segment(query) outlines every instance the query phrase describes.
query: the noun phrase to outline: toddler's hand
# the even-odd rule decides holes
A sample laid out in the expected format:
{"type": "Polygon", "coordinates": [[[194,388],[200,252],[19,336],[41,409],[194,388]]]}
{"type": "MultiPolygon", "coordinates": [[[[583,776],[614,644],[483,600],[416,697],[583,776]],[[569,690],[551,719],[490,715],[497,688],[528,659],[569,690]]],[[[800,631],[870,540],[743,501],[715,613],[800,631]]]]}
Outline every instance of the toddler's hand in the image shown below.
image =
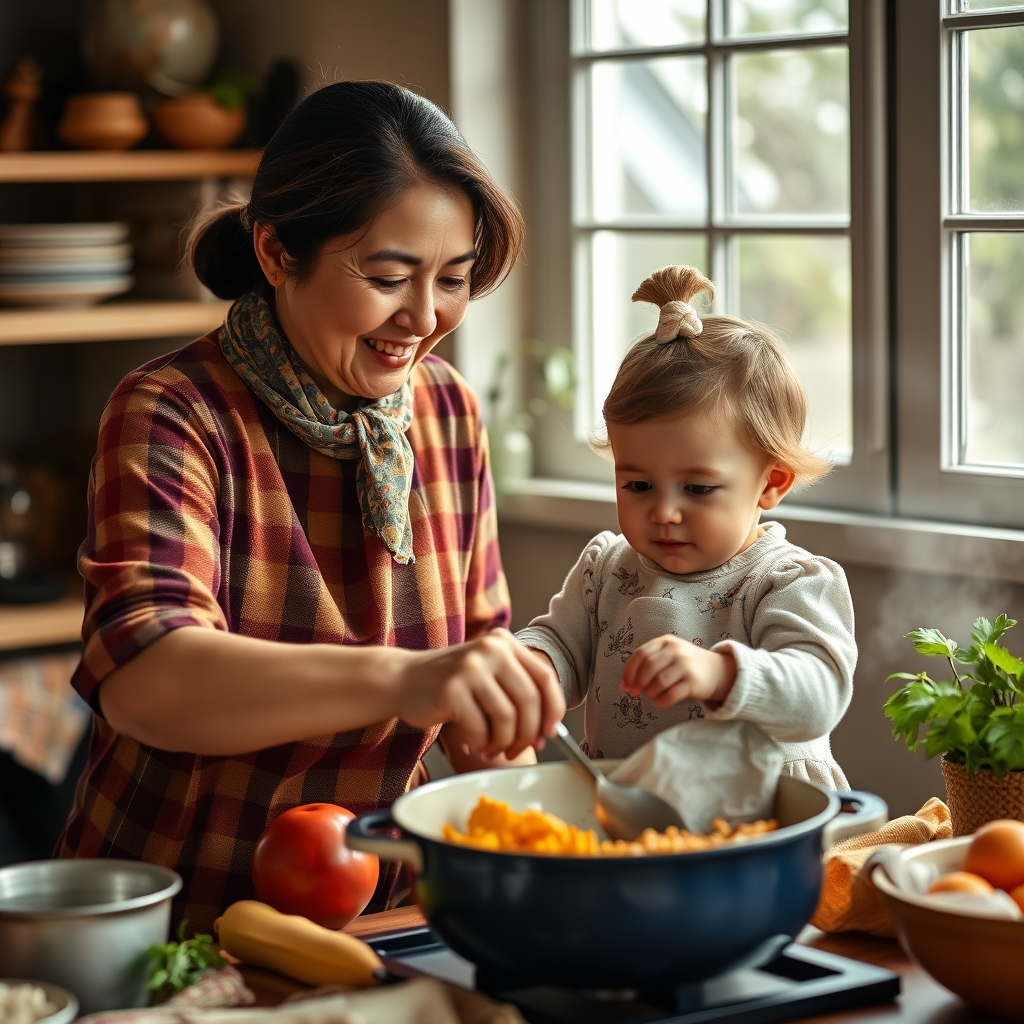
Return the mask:
{"type": "Polygon", "coordinates": [[[735,681],[737,671],[735,661],[730,654],[707,650],[672,634],[667,634],[649,641],[637,648],[626,663],[621,683],[621,691],[635,696],[642,695],[653,701],[657,707],[669,707],[687,700],[720,703],[726,699],[735,681]]]}

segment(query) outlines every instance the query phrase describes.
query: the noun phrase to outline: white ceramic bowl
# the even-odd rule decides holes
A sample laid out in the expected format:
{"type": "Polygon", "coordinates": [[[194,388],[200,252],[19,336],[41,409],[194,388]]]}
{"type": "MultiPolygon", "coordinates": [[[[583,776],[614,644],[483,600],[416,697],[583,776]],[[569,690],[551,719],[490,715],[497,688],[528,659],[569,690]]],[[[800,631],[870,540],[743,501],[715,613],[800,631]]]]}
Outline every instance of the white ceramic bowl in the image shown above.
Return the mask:
{"type": "Polygon", "coordinates": [[[117,260],[130,258],[132,254],[132,245],[127,242],[113,244],[59,245],[26,246],[18,245],[0,245],[0,268],[9,263],[33,262],[38,263],[92,263],[99,260],[117,260]]]}
{"type": "Polygon", "coordinates": [[[20,979],[0,978],[0,982],[9,986],[30,985],[41,989],[45,992],[47,1001],[56,1007],[55,1012],[37,1020],[35,1024],[69,1024],[77,1017],[79,1010],[79,1004],[77,998],[68,990],[60,986],[46,982],[20,979]]]}
{"type": "Polygon", "coordinates": [[[86,307],[130,290],[135,280],[130,276],[114,276],[82,280],[21,282],[8,279],[0,281],[0,303],[18,306],[53,307],[86,307]]]}
{"type": "Polygon", "coordinates": [[[0,246],[17,246],[104,245],[123,243],[128,239],[129,225],[125,222],[113,222],[0,225],[0,246]]]}
{"type": "Polygon", "coordinates": [[[126,275],[132,269],[132,260],[128,258],[58,261],[54,260],[44,261],[27,260],[0,262],[0,281],[22,281],[27,278],[52,281],[73,277],[113,277],[126,275]]]}

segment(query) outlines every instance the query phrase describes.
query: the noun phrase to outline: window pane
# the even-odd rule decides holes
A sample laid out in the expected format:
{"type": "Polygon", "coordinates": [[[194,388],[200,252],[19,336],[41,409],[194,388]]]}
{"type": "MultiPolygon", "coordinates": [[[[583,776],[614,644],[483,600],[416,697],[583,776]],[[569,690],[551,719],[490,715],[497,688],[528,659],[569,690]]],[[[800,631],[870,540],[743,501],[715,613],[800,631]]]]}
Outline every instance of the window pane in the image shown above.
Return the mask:
{"type": "Polygon", "coordinates": [[[1024,210],[1024,31],[1024,27],[1010,27],[967,32],[969,185],[967,190],[970,211],[1007,212],[1024,210]]]}
{"type": "Polygon", "coordinates": [[[961,376],[968,393],[964,396],[966,436],[963,440],[965,462],[971,464],[1024,466],[1024,268],[1024,235],[1009,233],[974,233],[963,236],[963,249],[967,262],[965,281],[967,292],[967,343],[965,347],[966,366],[961,376]]]}
{"type": "Polygon", "coordinates": [[[603,50],[632,47],[677,45],[703,41],[705,33],[706,0],[591,0],[589,7],[590,47],[596,50],[603,50]]]}
{"type": "Polygon", "coordinates": [[[852,385],[850,244],[847,237],[770,236],[737,236],[732,243],[737,246],[740,284],[739,307],[741,317],[770,325],[784,340],[807,391],[809,407],[808,443],[814,448],[830,451],[839,462],[848,460],[852,452],[852,385]]]}
{"type": "Polygon", "coordinates": [[[727,22],[729,35],[755,35],[776,33],[795,34],[810,34],[846,30],[848,25],[847,0],[727,0],[727,22]]]}
{"type": "Polygon", "coordinates": [[[598,231],[591,240],[592,350],[592,424],[601,426],[600,407],[610,388],[622,357],[632,340],[655,329],[658,309],[647,304],[633,303],[630,297],[643,280],[658,268],[674,264],[690,264],[707,273],[707,250],[704,235],[669,232],[622,232],[598,231]]]}
{"type": "Polygon", "coordinates": [[[603,222],[629,215],[665,215],[703,220],[706,210],[705,128],[707,104],[705,62],[703,56],[635,61],[598,62],[591,68],[592,137],[591,166],[593,217],[603,222]]]}
{"type": "Polygon", "coordinates": [[[733,178],[733,210],[738,213],[771,214],[849,214],[849,135],[848,50],[843,47],[734,55],[730,61],[735,102],[731,134],[733,178]]]}

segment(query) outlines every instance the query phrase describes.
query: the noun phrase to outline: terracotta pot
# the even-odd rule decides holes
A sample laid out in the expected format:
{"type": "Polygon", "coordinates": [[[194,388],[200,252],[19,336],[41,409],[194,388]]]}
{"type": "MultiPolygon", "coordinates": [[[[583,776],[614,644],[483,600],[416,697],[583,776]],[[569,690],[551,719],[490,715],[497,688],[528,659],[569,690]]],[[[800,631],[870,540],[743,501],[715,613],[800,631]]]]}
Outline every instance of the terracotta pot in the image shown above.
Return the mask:
{"type": "Polygon", "coordinates": [[[154,128],[161,140],[174,148],[195,149],[219,149],[228,146],[238,138],[245,125],[246,114],[243,106],[230,110],[222,106],[209,93],[197,92],[163,100],[152,109],[151,115],[154,128]]]}
{"type": "Polygon", "coordinates": [[[130,92],[110,92],[75,95],[68,98],[63,116],[57,128],[57,134],[67,144],[80,149],[125,150],[141,140],[148,130],[148,125],[142,113],[138,95],[130,92]]]}
{"type": "Polygon", "coordinates": [[[954,836],[972,835],[982,824],[995,819],[1015,819],[1024,821],[1024,771],[1010,771],[1001,780],[989,769],[981,769],[976,776],[969,775],[964,767],[942,756],[941,763],[954,836]]]}

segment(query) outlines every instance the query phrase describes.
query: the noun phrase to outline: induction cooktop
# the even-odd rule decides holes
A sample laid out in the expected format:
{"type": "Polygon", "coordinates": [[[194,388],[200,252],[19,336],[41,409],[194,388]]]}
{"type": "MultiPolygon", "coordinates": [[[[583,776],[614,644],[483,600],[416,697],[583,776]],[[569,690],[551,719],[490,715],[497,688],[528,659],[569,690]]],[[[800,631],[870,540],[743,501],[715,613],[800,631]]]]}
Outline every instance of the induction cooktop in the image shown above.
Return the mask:
{"type": "Polygon", "coordinates": [[[497,1000],[515,1005],[530,1024],[700,1024],[727,1020],[731,1024],[765,1024],[888,1002],[900,992],[899,976],[887,970],[793,943],[787,946],[770,962],[758,968],[739,969],[702,982],[663,986],[650,990],[579,990],[547,985],[524,985],[520,979],[513,982],[479,968],[447,947],[430,927],[418,927],[367,938],[393,976],[404,978],[427,975],[488,994],[497,1000]]]}

